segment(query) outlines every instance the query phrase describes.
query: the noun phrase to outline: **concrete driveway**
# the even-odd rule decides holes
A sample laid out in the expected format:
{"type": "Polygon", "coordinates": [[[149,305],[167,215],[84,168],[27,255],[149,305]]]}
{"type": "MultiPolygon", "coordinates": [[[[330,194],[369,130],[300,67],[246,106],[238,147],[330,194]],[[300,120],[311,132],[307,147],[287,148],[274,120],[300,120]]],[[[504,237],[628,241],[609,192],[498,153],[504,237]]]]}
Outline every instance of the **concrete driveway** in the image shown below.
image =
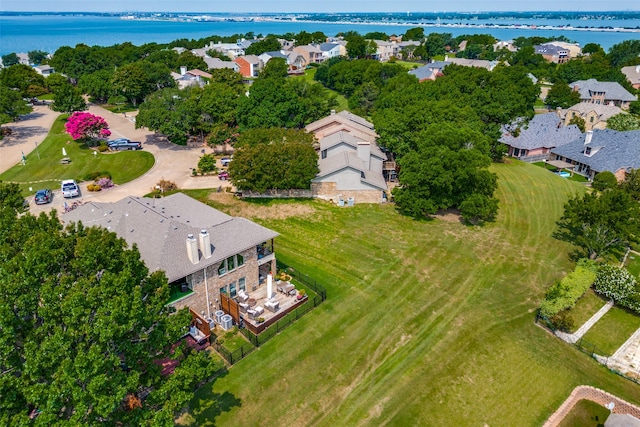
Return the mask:
{"type": "MultiPolygon", "coordinates": [[[[113,202],[130,195],[141,196],[150,193],[162,178],[176,183],[179,189],[195,189],[227,187],[231,185],[228,181],[220,181],[217,176],[199,177],[192,177],[192,168],[196,167],[203,148],[189,148],[176,145],[146,129],[135,129],[134,114],[116,114],[96,105],[89,105],[89,112],[105,118],[112,133],[112,138],[125,137],[142,143],[143,149],[153,154],[155,159],[155,164],[146,174],[128,183],[98,192],[90,192],[85,189],[88,183],[80,183],[81,197],[66,200],[69,205],[75,200],[81,203],[90,201],[105,202],[113,202]]],[[[7,125],[15,132],[0,144],[0,172],[3,172],[21,161],[22,150],[26,154],[35,148],[35,143],[43,140],[59,113],[54,112],[45,106],[36,106],[32,114],[25,116],[18,122],[7,125]]],[[[36,205],[30,198],[30,211],[35,215],[55,208],[62,212],[65,200],[60,193],[60,188],[55,188],[53,203],[45,205],[36,205]]],[[[33,192],[39,189],[34,183],[33,192]]],[[[207,148],[206,153],[213,153],[211,149],[207,148]]]]}

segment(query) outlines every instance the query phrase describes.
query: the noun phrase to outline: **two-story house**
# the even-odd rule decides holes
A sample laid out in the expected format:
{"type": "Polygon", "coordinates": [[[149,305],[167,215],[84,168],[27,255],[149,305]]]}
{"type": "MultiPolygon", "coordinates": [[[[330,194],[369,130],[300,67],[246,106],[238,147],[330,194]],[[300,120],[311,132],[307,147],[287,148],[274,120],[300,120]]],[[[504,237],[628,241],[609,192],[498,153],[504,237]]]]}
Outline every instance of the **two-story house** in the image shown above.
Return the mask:
{"type": "Polygon", "coordinates": [[[614,105],[624,109],[628,109],[630,102],[637,101],[637,96],[631,94],[617,82],[601,82],[595,79],[590,79],[586,80],[581,80],[570,83],[572,90],[579,92],[581,102],[586,102],[605,105],[614,105]]]}
{"type": "Polygon", "coordinates": [[[160,199],[143,198],[130,196],[113,203],[89,202],[63,215],[63,223],[82,222],[84,226],[100,226],[114,232],[131,246],[136,245],[142,259],[150,272],[161,270],[165,272],[171,287],[179,289],[184,296],[170,303],[178,309],[188,307],[204,319],[211,319],[224,298],[236,298],[241,292],[251,295],[263,293],[267,276],[276,272],[276,260],[274,250],[274,240],[278,233],[246,219],[230,216],[181,193],[177,193],[160,199]]]}

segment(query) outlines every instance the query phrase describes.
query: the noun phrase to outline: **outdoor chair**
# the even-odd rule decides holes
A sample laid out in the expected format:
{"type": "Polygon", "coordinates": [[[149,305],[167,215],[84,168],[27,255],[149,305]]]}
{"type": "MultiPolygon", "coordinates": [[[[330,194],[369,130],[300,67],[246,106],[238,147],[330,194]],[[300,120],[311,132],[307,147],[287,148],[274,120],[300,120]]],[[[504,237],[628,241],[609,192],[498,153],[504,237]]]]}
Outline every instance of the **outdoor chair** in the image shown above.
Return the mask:
{"type": "Polygon", "coordinates": [[[243,290],[239,291],[237,295],[238,299],[242,302],[246,302],[249,298],[249,297],[243,290]]]}

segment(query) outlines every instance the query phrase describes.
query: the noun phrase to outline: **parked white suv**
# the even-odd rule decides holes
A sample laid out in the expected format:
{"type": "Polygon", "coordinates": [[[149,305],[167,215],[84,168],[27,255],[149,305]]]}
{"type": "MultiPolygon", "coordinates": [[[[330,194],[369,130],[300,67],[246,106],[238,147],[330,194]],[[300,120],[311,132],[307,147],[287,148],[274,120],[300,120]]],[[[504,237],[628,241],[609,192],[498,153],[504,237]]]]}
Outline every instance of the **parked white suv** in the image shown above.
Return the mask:
{"type": "Polygon", "coordinates": [[[79,187],[74,179],[67,180],[63,180],[61,184],[61,191],[64,198],[70,198],[74,197],[79,196],[79,187]]]}

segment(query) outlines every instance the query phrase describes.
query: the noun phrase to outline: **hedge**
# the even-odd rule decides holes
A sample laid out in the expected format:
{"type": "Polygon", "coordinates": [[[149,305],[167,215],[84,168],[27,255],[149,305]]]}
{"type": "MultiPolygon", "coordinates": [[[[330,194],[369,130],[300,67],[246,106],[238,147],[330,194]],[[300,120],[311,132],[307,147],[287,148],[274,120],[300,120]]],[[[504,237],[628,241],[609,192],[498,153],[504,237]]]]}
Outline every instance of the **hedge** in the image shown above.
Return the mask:
{"type": "Polygon", "coordinates": [[[560,282],[549,288],[541,305],[539,314],[546,318],[550,318],[559,312],[573,307],[578,299],[583,296],[596,279],[596,268],[594,263],[588,260],[581,260],[576,267],[574,271],[565,276],[560,282]]]}

